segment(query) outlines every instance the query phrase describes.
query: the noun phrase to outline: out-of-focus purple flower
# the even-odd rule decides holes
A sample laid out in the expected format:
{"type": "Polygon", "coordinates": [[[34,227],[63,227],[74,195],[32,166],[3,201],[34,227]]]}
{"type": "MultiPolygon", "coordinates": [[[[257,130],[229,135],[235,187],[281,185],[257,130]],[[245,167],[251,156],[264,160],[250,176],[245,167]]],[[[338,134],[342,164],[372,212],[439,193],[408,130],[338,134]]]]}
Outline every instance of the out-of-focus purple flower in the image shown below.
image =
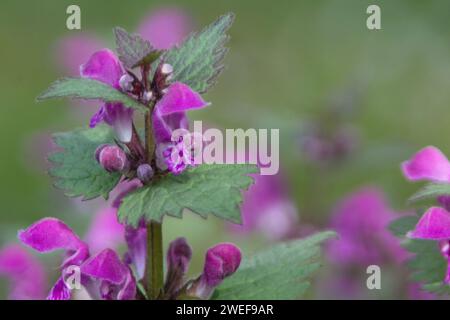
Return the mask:
{"type": "Polygon", "coordinates": [[[331,226],[340,235],[340,239],[330,242],[328,249],[329,257],[338,264],[347,265],[360,265],[367,266],[372,264],[376,264],[380,265],[384,262],[401,262],[407,257],[407,253],[400,245],[399,241],[386,229],[388,225],[397,215],[388,205],[381,191],[373,187],[366,187],[352,194],[341,202],[337,207],[331,220],[331,226]]]}
{"type": "Polygon", "coordinates": [[[450,281],[450,212],[443,208],[437,207],[432,207],[426,211],[417,224],[414,229],[407,234],[408,238],[440,241],[439,242],[442,254],[448,263],[448,267],[444,282],[449,285],[450,281]]]}
{"type": "Polygon", "coordinates": [[[312,124],[300,135],[300,148],[303,155],[309,162],[321,165],[325,165],[339,161],[345,158],[354,151],[358,144],[358,136],[356,131],[353,127],[344,126],[337,128],[332,133],[328,132],[323,132],[323,128],[316,124],[312,124]]]}
{"type": "Polygon", "coordinates": [[[239,248],[233,244],[229,243],[221,243],[207,250],[203,272],[199,279],[192,286],[189,290],[190,290],[193,295],[203,299],[208,299],[212,294],[215,288],[227,277],[233,274],[239,267],[241,260],[241,252],[239,248]]]}
{"type": "Polygon", "coordinates": [[[189,16],[181,9],[174,7],[167,7],[158,9],[150,13],[142,22],[138,29],[138,33],[144,38],[150,41],[155,48],[160,49],[168,49],[173,46],[178,44],[189,34],[192,29],[192,22],[189,16]]]}
{"type": "Polygon", "coordinates": [[[136,285],[130,269],[121,261],[113,250],[109,249],[104,250],[94,256],[90,255],[88,245],[84,242],[66,225],[60,220],[53,218],[43,218],[26,229],[19,231],[18,237],[21,242],[37,251],[42,253],[51,252],[57,250],[65,250],[65,257],[61,269],[61,276],[51,290],[48,299],[53,300],[57,300],[61,299],[65,300],[70,299],[72,288],[66,283],[66,279],[73,273],[73,267],[79,267],[81,273],[80,278],[81,283],[93,298],[98,297],[105,299],[132,299],[135,297],[136,285]]]}
{"type": "MultiPolygon", "coordinates": [[[[141,23],[138,29],[138,33],[145,39],[149,40],[156,49],[167,49],[181,42],[192,30],[193,25],[190,16],[182,9],[174,7],[163,7],[151,12],[144,19],[141,23]]],[[[79,66],[87,60],[93,52],[99,50],[105,46],[105,42],[90,33],[82,33],[77,35],[72,35],[62,38],[57,45],[56,50],[57,59],[60,66],[65,70],[68,75],[74,76],[78,74],[79,70],[79,66]]]]}
{"type": "Polygon", "coordinates": [[[84,240],[88,243],[90,249],[94,254],[106,248],[116,248],[120,244],[124,242],[124,235],[125,229],[123,225],[118,222],[117,217],[117,208],[111,207],[107,207],[99,210],[94,216],[84,240]]]}
{"type": "Polygon", "coordinates": [[[17,244],[9,244],[0,251],[0,276],[7,278],[9,281],[9,299],[14,300],[35,300],[44,299],[47,282],[47,277],[43,265],[32,255],[22,247],[17,244]]]}
{"type": "Polygon", "coordinates": [[[179,82],[175,82],[168,87],[166,92],[160,101],[156,104],[153,115],[153,125],[158,152],[157,151],[158,163],[164,163],[172,173],[177,174],[184,170],[189,163],[190,159],[190,154],[183,148],[179,148],[177,142],[185,143],[182,141],[172,141],[172,135],[175,130],[180,129],[189,129],[189,121],[185,112],[192,109],[198,109],[206,107],[210,104],[205,102],[200,95],[185,84],[179,82]],[[176,159],[173,155],[178,156],[176,159]]]}
{"type": "Polygon", "coordinates": [[[82,64],[89,59],[93,52],[100,50],[104,46],[101,40],[90,34],[86,33],[81,33],[83,34],[72,35],[62,38],[60,42],[57,45],[57,60],[59,64],[66,73],[71,76],[75,76],[79,74],[79,69],[82,64]]]}
{"type": "Polygon", "coordinates": [[[167,265],[167,270],[165,286],[165,293],[169,295],[176,295],[177,291],[182,286],[186,272],[187,272],[192,255],[192,251],[185,238],[178,238],[171,242],[168,250],[166,259],[167,265]]]}
{"type": "Polygon", "coordinates": [[[254,184],[250,187],[248,191],[244,191],[244,200],[241,207],[242,219],[242,225],[230,224],[229,227],[231,231],[238,233],[247,233],[255,231],[261,232],[267,237],[272,240],[280,240],[289,237],[296,229],[298,222],[298,214],[295,206],[289,198],[285,183],[281,175],[251,175],[254,179],[254,184]]]}
{"type": "MultiPolygon", "coordinates": [[[[119,81],[125,72],[119,60],[113,52],[107,49],[103,49],[94,53],[85,64],[81,65],[80,69],[80,73],[82,77],[93,79],[107,84],[119,90],[120,89],[120,85],[119,81]]],[[[133,110],[124,106],[122,103],[113,103],[107,102],[102,105],[97,113],[91,118],[90,127],[94,127],[99,123],[103,121],[112,126],[115,130],[118,137],[122,142],[127,143],[131,141],[132,131],[132,126],[133,110]]]]}

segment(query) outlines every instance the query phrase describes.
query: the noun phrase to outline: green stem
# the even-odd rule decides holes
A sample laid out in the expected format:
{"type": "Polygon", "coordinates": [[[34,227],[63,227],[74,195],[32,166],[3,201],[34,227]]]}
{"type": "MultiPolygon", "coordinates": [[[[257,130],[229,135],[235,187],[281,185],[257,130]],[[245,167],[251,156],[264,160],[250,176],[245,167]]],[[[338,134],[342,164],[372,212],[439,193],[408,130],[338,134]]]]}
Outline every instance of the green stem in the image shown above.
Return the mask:
{"type": "MultiPolygon", "coordinates": [[[[146,292],[148,299],[154,300],[163,295],[164,276],[163,259],[162,224],[154,221],[147,222],[147,251],[145,275],[146,292]]],[[[152,122],[152,115],[155,103],[153,100],[148,106],[148,110],[145,116],[145,140],[146,144],[145,149],[147,163],[151,165],[154,161],[155,145],[152,122]]],[[[144,66],[142,69],[142,76],[145,90],[149,90],[148,78],[149,66],[144,66]]]]}
{"type": "Polygon", "coordinates": [[[161,295],[163,287],[163,280],[164,276],[163,267],[163,259],[162,236],[162,224],[158,223],[154,221],[152,221],[147,224],[147,256],[145,276],[147,284],[147,288],[146,289],[148,298],[152,300],[156,299],[161,295]]]}

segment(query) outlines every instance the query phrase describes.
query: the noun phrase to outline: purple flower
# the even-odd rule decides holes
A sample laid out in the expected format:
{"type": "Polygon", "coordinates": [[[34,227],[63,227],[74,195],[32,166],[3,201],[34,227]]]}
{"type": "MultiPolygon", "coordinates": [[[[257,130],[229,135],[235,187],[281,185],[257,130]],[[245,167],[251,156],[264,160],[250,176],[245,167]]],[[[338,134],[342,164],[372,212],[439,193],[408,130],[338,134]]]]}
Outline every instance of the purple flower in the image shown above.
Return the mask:
{"type": "Polygon", "coordinates": [[[418,152],[409,160],[402,163],[402,170],[406,178],[411,181],[419,181],[424,180],[438,182],[450,183],[450,163],[444,154],[437,148],[433,146],[428,146],[418,152]]]}
{"type": "MultiPolygon", "coordinates": [[[[121,77],[125,74],[125,72],[119,60],[113,52],[107,49],[103,49],[94,53],[87,62],[80,67],[80,73],[82,77],[93,79],[107,84],[119,90],[120,86],[119,82],[121,77]]],[[[97,113],[91,118],[90,127],[94,127],[99,123],[103,121],[112,126],[115,130],[118,137],[122,142],[127,143],[131,141],[132,131],[133,110],[124,106],[122,103],[113,103],[107,102],[102,105],[97,113]]]]}
{"type": "Polygon", "coordinates": [[[155,48],[160,49],[168,49],[175,45],[179,44],[189,33],[192,29],[192,23],[190,17],[181,9],[173,7],[167,7],[165,8],[161,8],[154,11],[144,19],[138,29],[138,33],[144,38],[150,41],[155,48]]]}
{"type": "Polygon", "coordinates": [[[398,215],[388,205],[381,191],[375,188],[368,188],[366,187],[352,194],[340,203],[333,214],[331,221],[331,226],[340,235],[340,239],[331,242],[328,248],[329,257],[340,265],[359,265],[366,266],[372,264],[381,264],[386,261],[401,262],[406,258],[407,253],[400,245],[399,241],[386,229],[387,225],[398,215]]]}
{"type": "Polygon", "coordinates": [[[105,299],[134,299],[135,295],[136,287],[135,281],[128,266],[122,262],[114,251],[110,249],[105,249],[94,256],[90,255],[88,245],[84,242],[66,225],[60,220],[53,218],[44,218],[24,230],[19,231],[18,236],[21,242],[39,252],[44,253],[59,250],[65,250],[65,258],[61,267],[61,276],[51,290],[48,299],[53,300],[57,300],[61,299],[65,300],[70,299],[72,290],[66,282],[67,278],[72,275],[74,267],[79,267],[81,283],[93,298],[99,297],[105,299]]]}
{"type": "Polygon", "coordinates": [[[212,294],[215,288],[227,277],[233,274],[239,267],[241,260],[241,250],[233,244],[229,243],[221,243],[207,250],[203,272],[199,279],[195,282],[189,290],[193,295],[203,299],[208,299],[212,294]]]}
{"type": "MultiPolygon", "coordinates": [[[[430,181],[436,183],[450,183],[450,163],[446,156],[437,148],[433,146],[428,146],[416,153],[410,160],[403,162],[401,166],[403,173],[408,180],[413,181],[430,181]]],[[[437,198],[438,202],[448,210],[450,210],[450,195],[442,195],[437,198]]]]}
{"type": "Polygon", "coordinates": [[[230,224],[229,227],[231,231],[238,233],[248,233],[254,231],[262,232],[265,236],[272,240],[280,240],[289,237],[295,230],[298,224],[298,215],[296,207],[289,198],[286,188],[286,183],[281,175],[251,175],[254,179],[254,184],[250,187],[248,191],[244,191],[244,200],[241,207],[242,219],[242,225],[230,224]]]}
{"type": "Polygon", "coordinates": [[[16,300],[34,300],[43,299],[45,296],[45,290],[47,278],[43,265],[32,255],[22,247],[16,244],[11,244],[4,247],[0,252],[0,276],[7,278],[9,281],[9,299],[16,300]]]}
{"type": "Polygon", "coordinates": [[[210,105],[204,101],[200,95],[185,84],[179,82],[175,82],[168,87],[166,92],[160,101],[156,105],[153,114],[153,127],[157,144],[157,161],[161,169],[165,170],[165,165],[172,172],[177,174],[184,170],[187,165],[191,164],[191,159],[189,150],[185,150],[183,146],[184,141],[173,141],[172,136],[173,132],[178,129],[189,129],[189,121],[185,112],[192,109],[199,109],[210,105]]]}
{"type": "Polygon", "coordinates": [[[411,231],[406,235],[410,238],[416,239],[433,240],[438,241],[441,248],[441,252],[445,259],[447,259],[448,267],[444,282],[449,285],[450,281],[450,212],[443,208],[437,207],[432,207],[427,210],[416,225],[414,230],[411,231]]]}

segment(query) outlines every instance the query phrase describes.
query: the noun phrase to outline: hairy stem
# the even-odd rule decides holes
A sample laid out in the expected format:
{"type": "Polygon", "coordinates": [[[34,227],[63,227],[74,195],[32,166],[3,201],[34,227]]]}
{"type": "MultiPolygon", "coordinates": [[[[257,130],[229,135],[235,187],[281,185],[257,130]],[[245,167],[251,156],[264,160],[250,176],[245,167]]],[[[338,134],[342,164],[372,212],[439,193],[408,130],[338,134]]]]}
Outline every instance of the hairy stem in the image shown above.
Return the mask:
{"type": "Polygon", "coordinates": [[[148,298],[152,300],[156,299],[162,294],[164,274],[163,269],[163,260],[162,237],[162,224],[152,221],[147,224],[147,257],[145,275],[147,285],[146,289],[148,298]]]}
{"type": "MultiPolygon", "coordinates": [[[[164,277],[163,264],[162,230],[162,226],[159,222],[151,221],[147,223],[147,255],[145,275],[147,295],[149,299],[157,299],[162,294],[164,277]]],[[[154,157],[155,144],[154,140],[152,121],[152,115],[154,103],[150,103],[149,110],[145,116],[145,126],[146,148],[146,159],[149,164],[153,163],[154,157]]]]}
{"type": "MultiPolygon", "coordinates": [[[[148,299],[154,300],[163,295],[163,286],[164,278],[163,261],[162,224],[154,221],[147,222],[147,251],[145,275],[145,279],[146,291],[148,299]]],[[[148,164],[152,165],[154,161],[155,149],[155,144],[153,131],[152,118],[153,110],[156,102],[153,99],[148,106],[148,110],[145,116],[145,158],[148,164]]],[[[148,77],[150,69],[150,65],[145,65],[141,68],[143,85],[146,92],[149,90],[149,86],[148,77]]]]}

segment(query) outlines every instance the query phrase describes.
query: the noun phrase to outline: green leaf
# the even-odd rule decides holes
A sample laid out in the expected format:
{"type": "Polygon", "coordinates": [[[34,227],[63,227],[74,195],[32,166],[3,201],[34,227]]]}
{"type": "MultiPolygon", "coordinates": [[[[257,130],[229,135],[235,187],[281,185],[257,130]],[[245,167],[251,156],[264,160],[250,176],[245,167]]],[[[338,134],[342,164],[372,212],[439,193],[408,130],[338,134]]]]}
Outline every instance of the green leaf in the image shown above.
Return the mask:
{"type": "Polygon", "coordinates": [[[54,98],[59,98],[66,97],[82,99],[89,99],[102,100],[108,102],[122,102],[125,106],[145,112],[147,109],[144,105],[127,95],[112,87],[104,83],[92,79],[82,78],[63,78],[54,82],[47,90],[37,97],[37,101],[54,98]]]}
{"type": "Polygon", "coordinates": [[[124,198],[118,214],[119,220],[136,227],[142,218],[160,222],[165,214],[181,218],[183,209],[188,209],[206,218],[208,214],[213,214],[220,218],[237,223],[241,222],[239,206],[242,200],[241,190],[246,189],[252,184],[252,178],[247,174],[258,173],[256,165],[208,165],[204,164],[187,170],[179,175],[167,175],[152,183],[131,193],[124,198]]]}
{"type": "Polygon", "coordinates": [[[408,201],[413,202],[420,200],[426,199],[435,198],[441,195],[450,195],[450,184],[441,183],[439,184],[429,184],[424,187],[417,192],[412,196],[410,197],[408,201]]]}
{"type": "Polygon", "coordinates": [[[231,12],[220,17],[213,23],[197,34],[191,35],[182,45],[167,52],[163,57],[165,61],[173,66],[174,71],[173,76],[173,80],[182,82],[188,85],[194,90],[200,93],[206,92],[215,82],[223,67],[222,62],[227,50],[224,46],[229,37],[226,33],[233,22],[234,16],[231,12]]]}
{"type": "Polygon", "coordinates": [[[389,228],[393,234],[404,239],[402,246],[414,256],[407,261],[408,266],[411,271],[411,280],[415,282],[420,283],[423,289],[429,292],[441,295],[450,294],[450,286],[443,284],[447,268],[447,261],[441,254],[437,241],[410,239],[404,238],[408,231],[412,231],[420,218],[419,216],[408,216],[397,219],[390,224],[389,228]]]}
{"type": "Polygon", "coordinates": [[[321,249],[320,245],[325,241],[336,236],[335,232],[329,231],[325,231],[311,236],[307,238],[286,243],[279,244],[248,259],[244,258],[243,262],[236,273],[232,276],[226,279],[215,291],[212,299],[219,300],[261,300],[274,299],[278,300],[297,299],[304,295],[310,284],[310,279],[321,265],[320,261],[321,249]]]}
{"type": "Polygon", "coordinates": [[[413,230],[418,221],[418,217],[416,216],[404,216],[391,222],[388,228],[395,236],[400,237],[405,236],[409,231],[413,230]]]}
{"type": "Polygon", "coordinates": [[[137,34],[129,34],[125,29],[118,27],[113,29],[115,36],[117,51],[119,55],[119,58],[125,66],[129,69],[131,69],[143,64],[146,63],[150,64],[160,56],[161,51],[154,50],[150,42],[142,38],[137,34]]]}
{"type": "Polygon", "coordinates": [[[54,142],[63,150],[50,155],[49,160],[54,166],[50,170],[50,175],[56,179],[55,186],[65,191],[66,196],[77,197],[82,196],[84,200],[92,199],[101,196],[107,198],[110,192],[118,183],[121,177],[120,173],[111,174],[106,171],[99,165],[95,159],[95,150],[100,145],[114,142],[113,138],[114,136],[109,127],[103,126],[99,126],[93,129],[80,129],[70,132],[58,133],[54,134],[54,142]]]}

